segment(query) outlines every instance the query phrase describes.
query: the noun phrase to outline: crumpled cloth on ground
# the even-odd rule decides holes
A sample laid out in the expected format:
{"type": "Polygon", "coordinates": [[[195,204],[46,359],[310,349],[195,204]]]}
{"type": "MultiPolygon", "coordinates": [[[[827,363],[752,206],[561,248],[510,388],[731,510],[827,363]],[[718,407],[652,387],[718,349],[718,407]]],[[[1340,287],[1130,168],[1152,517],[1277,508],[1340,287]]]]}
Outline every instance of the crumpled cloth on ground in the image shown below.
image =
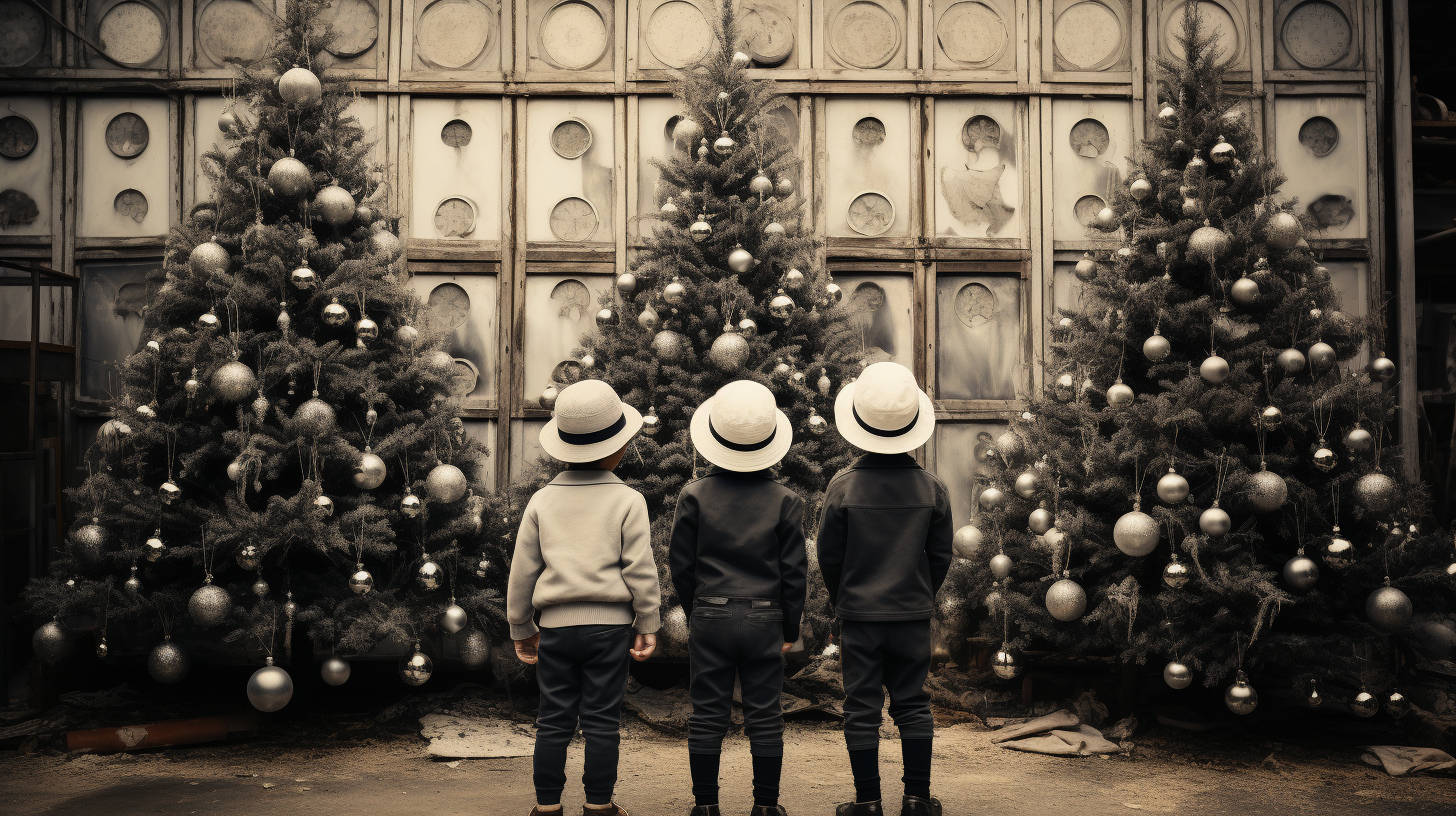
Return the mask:
{"type": "Polygon", "coordinates": [[[1402,776],[1431,771],[1456,771],[1456,758],[1439,750],[1427,748],[1385,745],[1364,746],[1367,753],[1361,758],[1369,764],[1382,766],[1390,776],[1402,776]]]}
{"type": "Polygon", "coordinates": [[[1116,753],[1122,750],[1119,745],[1104,738],[1100,731],[1081,722],[1078,716],[1064,709],[1050,714],[1033,719],[1023,724],[1004,728],[993,735],[991,741],[1003,748],[1058,756],[1083,756],[1106,753],[1116,753]]]}

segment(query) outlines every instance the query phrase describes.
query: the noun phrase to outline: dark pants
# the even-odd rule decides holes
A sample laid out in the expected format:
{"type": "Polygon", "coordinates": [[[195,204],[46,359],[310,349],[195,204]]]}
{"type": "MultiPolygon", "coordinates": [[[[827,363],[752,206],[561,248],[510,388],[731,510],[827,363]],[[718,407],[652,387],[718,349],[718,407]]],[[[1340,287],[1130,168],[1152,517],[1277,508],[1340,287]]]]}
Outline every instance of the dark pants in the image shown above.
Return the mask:
{"type": "Polygon", "coordinates": [[[841,624],[841,658],[845,693],[844,728],[847,746],[850,751],[878,747],[885,690],[890,696],[889,711],[903,739],[933,739],[933,719],[930,707],[930,695],[925,689],[931,654],[930,620],[895,622],[871,622],[843,620],[841,624]]]}
{"type": "Polygon", "coordinates": [[[630,624],[614,625],[584,625],[542,629],[536,671],[540,693],[534,759],[534,781],[538,805],[559,804],[564,785],[567,748],[579,725],[585,739],[585,766],[582,779],[587,804],[610,804],[617,776],[620,710],[626,685],[633,634],[630,624]]]}
{"type": "Polygon", "coordinates": [[[784,723],[781,706],[783,675],[783,614],[776,601],[699,598],[693,609],[689,642],[691,714],[688,745],[690,753],[718,753],[730,724],[735,678],[740,682],[745,729],[753,756],[782,756],[784,723]]]}

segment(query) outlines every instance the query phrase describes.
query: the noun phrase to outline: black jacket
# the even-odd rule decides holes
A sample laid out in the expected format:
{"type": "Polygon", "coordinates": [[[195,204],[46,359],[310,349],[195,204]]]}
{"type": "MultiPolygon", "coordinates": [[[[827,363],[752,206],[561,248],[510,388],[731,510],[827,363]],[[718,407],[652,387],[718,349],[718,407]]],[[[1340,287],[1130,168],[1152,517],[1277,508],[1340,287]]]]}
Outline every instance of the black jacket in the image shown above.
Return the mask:
{"type": "Polygon", "coordinates": [[[767,471],[740,473],[714,468],[705,476],[687,484],[679,495],[669,547],[669,560],[673,585],[685,611],[690,615],[696,598],[717,596],[777,600],[783,612],[783,641],[797,641],[806,593],[806,556],[803,529],[804,502],[794,491],[772,480],[767,471]]]}
{"type": "Polygon", "coordinates": [[[952,560],[953,523],[947,488],[937,477],[922,468],[909,454],[890,455],[869,453],[835,476],[828,486],[817,541],[817,558],[835,611],[840,619],[863,621],[903,621],[932,618],[935,595],[946,577],[952,560]]]}

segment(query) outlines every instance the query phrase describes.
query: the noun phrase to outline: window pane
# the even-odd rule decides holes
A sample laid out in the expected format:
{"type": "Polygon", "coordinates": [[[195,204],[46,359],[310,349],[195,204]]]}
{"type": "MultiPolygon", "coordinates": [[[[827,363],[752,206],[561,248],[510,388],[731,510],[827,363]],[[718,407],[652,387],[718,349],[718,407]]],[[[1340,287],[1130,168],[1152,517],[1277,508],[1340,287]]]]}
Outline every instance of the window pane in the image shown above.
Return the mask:
{"type": "Polygon", "coordinates": [[[844,294],[843,304],[850,314],[850,323],[862,345],[863,359],[870,363],[892,361],[913,368],[914,360],[914,328],[912,310],[912,279],[905,275],[835,275],[835,281],[842,287],[844,294]]]}
{"type": "Polygon", "coordinates": [[[463,422],[467,436],[478,441],[487,451],[489,455],[481,457],[478,463],[476,472],[486,489],[493,490],[495,486],[496,436],[497,420],[470,419],[466,418],[463,422]]]}
{"type": "Polygon", "coordinates": [[[951,277],[939,277],[937,284],[937,322],[939,337],[937,348],[937,395],[943,399],[1015,399],[1021,375],[1022,330],[1020,324],[1020,280],[1012,277],[951,277]]]}
{"type": "Polygon", "coordinates": [[[496,398],[495,377],[497,358],[497,278],[492,275],[446,275],[425,273],[414,275],[410,282],[424,305],[421,315],[421,329],[449,331],[446,349],[457,361],[452,393],[465,399],[467,403],[494,402],[496,398]]]}
{"type": "Polygon", "coordinates": [[[980,471],[977,454],[978,446],[988,445],[1005,427],[998,424],[957,422],[939,422],[932,443],[934,447],[934,469],[937,476],[947,485],[956,527],[961,526],[974,515],[974,503],[977,487],[975,479],[980,471]]]}
{"type": "Polygon", "coordinates": [[[142,335],[142,309],[147,300],[145,276],[160,263],[144,262],[85,265],[82,271],[82,296],[80,320],[81,352],[79,395],[83,398],[107,400],[117,391],[117,366],[139,346],[142,335]]]}
{"type": "Polygon", "coordinates": [[[558,388],[575,380],[578,364],[574,351],[580,347],[582,335],[595,330],[595,314],[601,308],[599,298],[614,291],[614,278],[609,275],[530,275],[526,282],[525,325],[525,361],[523,401],[526,406],[537,406],[539,397],[549,383],[556,382],[558,388]]]}

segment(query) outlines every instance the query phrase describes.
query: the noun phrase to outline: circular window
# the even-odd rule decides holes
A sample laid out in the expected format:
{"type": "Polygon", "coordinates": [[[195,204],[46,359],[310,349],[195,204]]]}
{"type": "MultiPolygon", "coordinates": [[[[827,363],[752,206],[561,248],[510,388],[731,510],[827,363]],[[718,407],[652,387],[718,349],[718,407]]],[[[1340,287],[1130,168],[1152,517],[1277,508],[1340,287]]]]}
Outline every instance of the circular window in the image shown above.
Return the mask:
{"type": "Polygon", "coordinates": [[[854,143],[862,147],[876,147],[885,140],[886,132],[884,125],[880,120],[874,117],[866,117],[859,120],[853,127],[851,135],[854,143]]]}
{"type": "Polygon", "coordinates": [[[1308,119],[1300,128],[1298,134],[1298,141],[1317,157],[1325,157],[1335,150],[1339,141],[1339,130],[1333,121],[1323,116],[1318,116],[1308,119]]]}
{"type": "Polygon", "coordinates": [[[1080,156],[1086,158],[1096,158],[1102,155],[1107,149],[1110,143],[1110,136],[1105,126],[1100,122],[1094,119],[1088,118],[1080,121],[1073,125],[1069,135],[1069,141],[1074,151],[1080,156]]]}
{"type": "Polygon", "coordinates": [[[473,131],[470,125],[461,119],[455,119],[446,123],[442,129],[441,134],[442,142],[451,148],[460,148],[469,144],[473,136],[473,131]]]}
{"type": "Polygon", "coordinates": [[[593,140],[592,132],[585,123],[575,119],[568,119],[558,124],[553,130],[550,142],[554,152],[566,159],[575,159],[580,157],[591,147],[593,140]]]}

